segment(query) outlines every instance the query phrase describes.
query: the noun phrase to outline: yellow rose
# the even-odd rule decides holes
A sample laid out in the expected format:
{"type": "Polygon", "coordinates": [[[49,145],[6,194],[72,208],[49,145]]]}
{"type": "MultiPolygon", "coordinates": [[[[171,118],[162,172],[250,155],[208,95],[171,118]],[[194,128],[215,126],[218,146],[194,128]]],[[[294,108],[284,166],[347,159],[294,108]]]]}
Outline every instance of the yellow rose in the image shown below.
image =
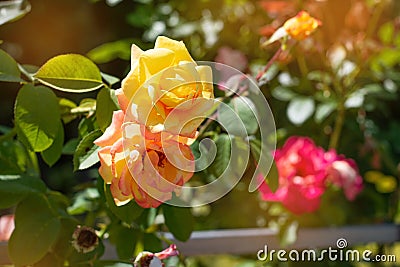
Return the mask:
{"type": "Polygon", "coordinates": [[[197,65],[190,56],[183,42],[176,41],[162,36],[157,38],[154,49],[143,51],[135,45],[132,46],[132,59],[131,70],[122,83],[122,89],[117,94],[121,107],[125,112],[129,121],[135,121],[145,125],[153,132],[166,131],[171,133],[194,138],[198,127],[212,108],[213,101],[206,101],[213,98],[212,72],[210,67],[197,65]],[[175,116],[169,116],[172,112],[175,116]]]}

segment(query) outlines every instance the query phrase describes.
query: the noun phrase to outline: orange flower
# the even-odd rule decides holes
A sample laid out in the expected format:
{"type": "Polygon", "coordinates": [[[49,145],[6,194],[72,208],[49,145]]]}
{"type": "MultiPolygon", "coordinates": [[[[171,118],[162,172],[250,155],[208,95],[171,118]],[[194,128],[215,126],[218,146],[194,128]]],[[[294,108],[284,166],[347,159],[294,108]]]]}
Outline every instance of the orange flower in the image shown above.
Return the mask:
{"type": "Polygon", "coordinates": [[[276,41],[286,37],[290,37],[297,40],[302,40],[306,38],[312,34],[316,29],[316,28],[322,24],[320,21],[312,17],[305,11],[300,11],[295,17],[291,18],[285,22],[283,26],[277,29],[267,41],[263,43],[263,47],[264,46],[268,45],[276,41]]]}
{"type": "Polygon", "coordinates": [[[302,40],[309,36],[312,32],[314,32],[317,27],[321,25],[320,21],[310,16],[307,12],[303,11],[301,11],[294,17],[288,20],[284,23],[283,28],[285,29],[289,36],[297,40],[302,40]]]}
{"type": "Polygon", "coordinates": [[[155,207],[172,198],[172,192],[179,193],[179,188],[192,177],[194,170],[194,157],[190,148],[187,143],[188,139],[182,138],[166,133],[152,133],[143,125],[135,123],[123,123],[125,113],[121,110],[114,112],[112,123],[106,130],[103,135],[93,143],[103,148],[99,151],[99,156],[101,164],[99,171],[104,180],[107,184],[111,184],[110,188],[116,205],[123,205],[133,199],[141,206],[145,208],[155,207]]]}

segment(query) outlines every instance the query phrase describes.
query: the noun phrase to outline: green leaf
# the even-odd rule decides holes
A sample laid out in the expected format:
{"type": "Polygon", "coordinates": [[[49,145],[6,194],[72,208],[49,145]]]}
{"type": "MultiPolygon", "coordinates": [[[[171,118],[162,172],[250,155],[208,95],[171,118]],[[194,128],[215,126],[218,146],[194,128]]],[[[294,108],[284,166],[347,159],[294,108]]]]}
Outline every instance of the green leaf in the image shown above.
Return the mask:
{"type": "Polygon", "coordinates": [[[254,134],[258,129],[258,122],[255,114],[256,110],[254,103],[250,99],[246,97],[240,96],[232,99],[227,105],[221,104],[218,108],[218,120],[223,123],[223,127],[225,128],[225,131],[232,135],[245,137],[249,134],[254,134]]]}
{"type": "Polygon", "coordinates": [[[0,81],[13,82],[20,82],[24,81],[20,78],[20,71],[16,62],[11,56],[4,51],[0,49],[0,63],[1,61],[0,68],[0,81]]]}
{"type": "Polygon", "coordinates": [[[393,39],[395,29],[394,28],[393,21],[392,23],[391,21],[386,23],[381,26],[378,32],[378,35],[383,44],[387,45],[390,44],[393,39]]]}
{"type": "Polygon", "coordinates": [[[224,172],[227,168],[229,164],[231,156],[231,139],[229,135],[225,134],[220,134],[217,138],[215,142],[216,147],[217,149],[217,153],[215,157],[214,161],[209,168],[210,172],[216,177],[220,177],[224,172]]]}
{"type": "MultiPolygon", "coordinates": [[[[272,164],[270,169],[268,173],[267,174],[263,173],[260,173],[260,175],[265,176],[265,180],[267,183],[272,192],[274,192],[278,189],[279,185],[279,175],[277,167],[275,161],[272,161],[272,164]]],[[[260,164],[261,146],[261,142],[258,140],[253,139],[250,142],[251,153],[256,162],[256,164],[260,164]]],[[[267,157],[271,157],[272,156],[267,153],[266,151],[264,152],[267,157]]]]}
{"type": "Polygon", "coordinates": [[[96,130],[91,132],[85,136],[83,138],[78,145],[74,155],[73,161],[74,163],[74,171],[79,170],[86,169],[92,166],[98,162],[99,160],[97,153],[99,149],[99,147],[93,143],[97,138],[101,136],[102,133],[101,130],[96,130]]]}
{"type": "Polygon", "coordinates": [[[92,60],[98,64],[106,63],[118,58],[125,60],[129,60],[131,51],[131,43],[137,43],[133,40],[130,39],[126,40],[120,40],[113,42],[103,44],[93,49],[86,54],[92,60]]]}
{"type": "Polygon", "coordinates": [[[106,73],[101,72],[102,78],[106,81],[108,86],[111,88],[112,86],[120,81],[120,79],[116,77],[106,73]]]}
{"type": "Polygon", "coordinates": [[[72,115],[71,110],[77,107],[77,105],[72,101],[68,99],[64,98],[59,98],[59,104],[61,117],[64,123],[66,124],[78,117],[77,114],[73,114],[72,115]]]}
{"type": "Polygon", "coordinates": [[[49,204],[43,196],[30,196],[18,205],[15,215],[15,229],[9,241],[8,247],[10,257],[15,265],[20,266],[30,265],[38,261],[43,258],[57,239],[58,236],[61,229],[61,222],[52,211],[49,204]]]}
{"type": "Polygon", "coordinates": [[[120,224],[113,224],[110,228],[110,242],[115,244],[117,252],[119,258],[123,260],[129,260],[133,258],[135,250],[136,244],[141,234],[139,230],[128,228],[120,224]]]}
{"type": "Polygon", "coordinates": [[[107,185],[104,187],[107,205],[111,212],[119,219],[124,222],[128,224],[130,224],[140,216],[144,210],[143,208],[138,205],[135,201],[131,201],[128,203],[122,206],[116,206],[114,202],[113,197],[110,190],[110,185],[107,185]]]}
{"type": "Polygon", "coordinates": [[[36,152],[40,152],[45,150],[51,146],[59,130],[60,122],[60,114],[57,97],[50,89],[42,86],[34,86],[30,84],[25,84],[20,90],[17,96],[15,107],[15,121],[19,129],[19,134],[24,136],[21,139],[22,142],[28,142],[27,146],[32,148],[36,152]]]}
{"type": "Polygon", "coordinates": [[[14,206],[24,198],[30,194],[44,193],[46,190],[46,186],[42,180],[36,177],[29,176],[25,175],[0,175],[0,196],[1,194],[0,203],[0,209],[5,209],[14,206]]]}
{"type": "Polygon", "coordinates": [[[190,237],[193,230],[194,224],[193,217],[191,213],[190,208],[177,207],[164,204],[162,207],[165,220],[165,223],[169,230],[174,236],[174,237],[180,241],[187,241],[190,237]]]}
{"type": "Polygon", "coordinates": [[[304,123],[313,113],[315,108],[315,104],[313,99],[312,98],[304,97],[296,97],[290,101],[288,106],[287,109],[287,115],[289,119],[292,123],[296,125],[300,125],[304,123]]]}
{"type": "Polygon", "coordinates": [[[281,101],[289,101],[298,96],[298,94],[297,94],[288,88],[286,87],[281,86],[277,86],[272,92],[272,96],[277,99],[281,101]]]}
{"type": "Polygon", "coordinates": [[[60,124],[59,128],[58,133],[55,138],[54,141],[50,147],[40,153],[43,159],[50,167],[52,166],[60,159],[62,152],[64,140],[64,129],[63,125],[60,120],[60,124]]]}
{"type": "Polygon", "coordinates": [[[143,234],[143,250],[148,251],[160,251],[163,249],[161,241],[154,233],[147,233],[143,234]]]}
{"type": "Polygon", "coordinates": [[[327,102],[319,104],[316,109],[315,116],[314,115],[315,122],[320,123],[324,121],[336,108],[337,107],[337,103],[332,101],[328,102],[327,102]]]}
{"type": "Polygon", "coordinates": [[[296,240],[297,238],[298,222],[296,221],[287,221],[282,225],[280,229],[279,234],[280,245],[283,247],[293,244],[296,240]]]}
{"type": "Polygon", "coordinates": [[[22,174],[26,169],[28,163],[28,159],[24,148],[20,142],[15,140],[9,140],[5,139],[0,142],[0,175],[5,175],[22,174]]]}
{"type": "Polygon", "coordinates": [[[4,1],[0,2],[0,8],[2,12],[1,16],[0,17],[0,25],[20,19],[22,17],[31,10],[31,6],[29,2],[27,1],[19,1],[13,0],[15,1],[4,1]]]}
{"type": "Polygon", "coordinates": [[[100,90],[97,96],[96,113],[96,118],[100,129],[104,132],[107,127],[111,124],[113,113],[114,111],[118,110],[119,106],[115,94],[115,90],[111,90],[108,88],[104,87],[104,88],[100,90]]]}
{"type": "Polygon", "coordinates": [[[73,215],[78,215],[82,214],[86,212],[94,211],[97,206],[95,202],[96,201],[98,200],[100,196],[98,191],[97,188],[86,188],[85,190],[81,191],[78,192],[74,197],[74,201],[72,206],[68,207],[67,212],[68,210],[68,214],[73,215]]]}
{"type": "Polygon", "coordinates": [[[74,138],[69,140],[68,140],[64,146],[62,150],[62,154],[68,155],[72,155],[74,154],[77,147],[80,141],[78,138],[74,138]]]}
{"type": "Polygon", "coordinates": [[[101,74],[97,66],[87,58],[81,55],[75,54],[67,54],[54,57],[45,63],[34,76],[37,79],[42,83],[58,90],[76,93],[81,93],[96,90],[103,86],[101,74]]]}

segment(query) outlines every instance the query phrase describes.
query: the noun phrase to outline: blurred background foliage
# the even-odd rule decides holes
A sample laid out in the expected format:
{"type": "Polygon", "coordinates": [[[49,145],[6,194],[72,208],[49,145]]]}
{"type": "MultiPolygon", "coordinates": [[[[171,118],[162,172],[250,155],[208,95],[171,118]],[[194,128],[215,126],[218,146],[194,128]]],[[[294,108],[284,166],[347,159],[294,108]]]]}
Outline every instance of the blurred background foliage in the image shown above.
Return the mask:
{"type": "MultiPolygon", "coordinates": [[[[399,88],[400,84],[400,1],[391,0],[295,0],[291,1],[207,0],[193,1],[162,0],[31,0],[32,9],[23,19],[0,26],[0,47],[20,63],[38,66],[57,54],[74,53],[86,55],[100,67],[101,71],[122,78],[128,73],[130,61],[130,46],[133,42],[143,49],[149,49],[159,34],[184,41],[194,59],[212,61],[217,57],[220,62],[239,67],[255,76],[279,47],[278,43],[264,49],[260,45],[287,19],[304,9],[324,23],[313,36],[298,44],[290,44],[264,77],[262,89],[269,102],[275,117],[278,131],[278,147],[290,135],[306,135],[325,148],[334,147],[341,153],[356,160],[365,182],[365,189],[353,203],[346,202],[342,194],[332,190],[324,195],[322,205],[317,213],[295,216],[288,213],[278,204],[260,202],[257,194],[247,193],[246,178],[229,194],[212,205],[192,209],[196,219],[195,230],[205,229],[277,226],[284,230],[297,221],[302,226],[314,226],[388,222],[400,222],[399,198],[400,124],[399,88]],[[226,57],[221,54],[221,47],[232,48],[226,57]]],[[[95,215],[86,216],[102,208],[98,206],[99,193],[92,187],[98,176],[96,168],[74,173],[71,153],[66,145],[62,158],[51,168],[39,159],[43,179],[50,188],[61,192],[74,199],[74,204],[69,207],[70,214],[85,214],[87,223],[95,221],[95,215]]],[[[0,125],[5,129],[13,126],[13,106],[19,87],[13,84],[1,82],[0,125]]],[[[83,136],[77,129],[87,133],[95,122],[89,117],[66,124],[65,141],[83,136]]],[[[192,266],[254,266],[252,262],[229,258],[217,259],[227,262],[215,265],[202,258],[194,262],[192,266]]],[[[84,98],[95,97],[95,92],[67,96],[77,104],[84,98]]],[[[151,210],[141,217],[152,217],[151,210]]],[[[57,91],[57,96],[66,97],[65,93],[57,91]]],[[[126,255],[133,251],[121,251],[126,255]]],[[[118,82],[113,88],[120,87],[118,82]]]]}

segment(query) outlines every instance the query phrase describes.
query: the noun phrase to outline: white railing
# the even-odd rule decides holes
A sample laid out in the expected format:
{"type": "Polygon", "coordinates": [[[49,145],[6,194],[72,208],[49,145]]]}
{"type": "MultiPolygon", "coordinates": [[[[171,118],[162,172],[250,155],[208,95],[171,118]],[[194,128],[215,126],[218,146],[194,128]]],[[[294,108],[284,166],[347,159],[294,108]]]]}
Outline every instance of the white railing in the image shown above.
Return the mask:
{"type": "MultiPolygon", "coordinates": [[[[246,254],[255,254],[267,245],[269,249],[276,249],[280,248],[276,231],[266,228],[252,228],[250,229],[216,230],[208,231],[199,231],[193,232],[191,238],[186,242],[174,241],[183,255],[188,256],[219,254],[241,255],[246,254]]],[[[298,236],[296,242],[287,248],[292,249],[320,248],[335,247],[336,241],[340,238],[346,239],[348,246],[363,244],[373,242],[380,244],[388,244],[400,241],[400,225],[390,224],[379,224],[377,225],[363,225],[321,228],[299,229],[298,236]]],[[[111,260],[118,258],[114,246],[105,241],[105,252],[103,259],[111,260]]],[[[0,242],[0,264],[5,264],[10,263],[7,254],[7,242],[0,242]]],[[[173,240],[173,236],[168,233],[164,233],[166,238],[173,240]]]]}

